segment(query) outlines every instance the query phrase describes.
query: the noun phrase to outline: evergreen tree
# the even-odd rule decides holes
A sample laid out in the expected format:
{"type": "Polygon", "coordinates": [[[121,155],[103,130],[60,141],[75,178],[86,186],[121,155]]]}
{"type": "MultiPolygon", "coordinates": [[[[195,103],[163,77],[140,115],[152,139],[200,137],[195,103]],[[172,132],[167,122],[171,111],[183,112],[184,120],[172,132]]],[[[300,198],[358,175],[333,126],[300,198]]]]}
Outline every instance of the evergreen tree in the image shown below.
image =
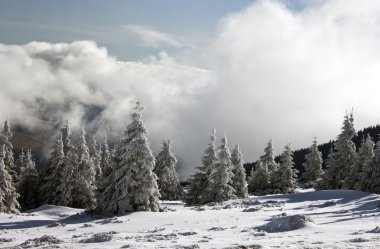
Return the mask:
{"type": "Polygon", "coordinates": [[[77,175],[78,155],[72,151],[68,151],[66,155],[64,156],[61,170],[60,171],[59,185],[57,190],[58,194],[54,196],[53,203],[54,205],[65,206],[69,206],[74,207],[74,195],[75,191],[74,189],[78,184],[78,173],[77,175]]]}
{"type": "MultiPolygon", "coordinates": [[[[19,210],[20,206],[17,200],[19,196],[13,183],[11,175],[6,170],[3,157],[1,155],[0,160],[0,213],[19,213],[19,210]]],[[[4,155],[5,146],[3,144],[2,149],[2,155],[4,155]]]]}
{"type": "Polygon", "coordinates": [[[250,193],[260,194],[265,194],[268,189],[269,189],[270,185],[269,178],[270,178],[268,168],[265,162],[259,161],[256,163],[256,167],[255,171],[252,167],[251,175],[249,178],[249,189],[250,193]]]}
{"type": "Polygon", "coordinates": [[[370,135],[368,133],[366,140],[362,139],[361,145],[357,154],[357,160],[354,166],[351,168],[349,173],[344,182],[344,188],[349,189],[361,190],[365,188],[364,186],[368,176],[368,171],[373,160],[374,154],[374,143],[370,135]]]}
{"type": "Polygon", "coordinates": [[[176,168],[177,160],[174,155],[171,151],[171,141],[169,140],[163,141],[163,146],[161,150],[156,157],[156,162],[154,172],[157,176],[158,180],[157,181],[162,200],[177,200],[181,197],[182,193],[182,187],[179,180],[178,173],[176,172],[176,168]]]}
{"type": "Polygon", "coordinates": [[[351,112],[350,116],[346,115],[343,122],[342,133],[338,136],[337,140],[334,144],[335,149],[328,162],[324,185],[330,189],[338,189],[343,187],[343,183],[348,174],[350,170],[356,163],[357,156],[355,144],[352,141],[352,139],[356,134],[353,123],[353,115],[351,112]]]}
{"type": "Polygon", "coordinates": [[[65,206],[73,206],[73,192],[74,186],[77,186],[78,178],[77,171],[78,159],[78,155],[75,153],[74,148],[71,144],[71,130],[68,120],[63,128],[61,128],[61,141],[57,141],[56,150],[57,148],[56,155],[57,156],[54,160],[52,179],[54,179],[52,183],[56,186],[56,193],[53,197],[52,204],[56,205],[65,206]],[[63,153],[63,157],[61,160],[61,148],[63,153]],[[62,142],[62,144],[58,144],[62,142]]]}
{"type": "Polygon", "coordinates": [[[266,148],[264,150],[265,153],[260,159],[264,166],[265,164],[268,169],[268,172],[269,178],[268,178],[270,185],[274,186],[273,185],[273,184],[275,173],[278,169],[278,163],[276,163],[275,158],[275,154],[273,146],[272,140],[269,140],[269,141],[266,148]]]}
{"type": "Polygon", "coordinates": [[[53,204],[53,198],[59,199],[61,193],[58,192],[58,189],[62,178],[61,178],[64,165],[64,157],[62,135],[63,134],[59,133],[52,148],[52,151],[45,167],[42,179],[41,195],[41,199],[42,203],[49,204],[53,204]]]}
{"type": "Polygon", "coordinates": [[[2,155],[4,162],[5,167],[7,171],[11,176],[12,178],[12,182],[15,187],[18,182],[20,181],[19,176],[16,171],[16,168],[14,162],[13,150],[13,146],[10,140],[11,139],[13,135],[10,129],[9,121],[5,120],[3,130],[1,134],[1,143],[2,147],[4,144],[4,150],[2,150],[2,155]]]}
{"type": "Polygon", "coordinates": [[[143,123],[141,114],[142,108],[139,102],[136,103],[135,111],[132,115],[132,123],[128,125],[124,137],[119,143],[116,148],[112,178],[110,181],[112,185],[112,196],[107,198],[109,203],[98,205],[97,211],[105,215],[120,215],[134,211],[159,211],[159,193],[157,183],[157,178],[153,171],[155,160],[149,147],[149,143],[146,136],[148,132],[143,123]]]}
{"type": "Polygon", "coordinates": [[[101,145],[101,150],[100,157],[101,155],[100,166],[101,170],[103,174],[109,175],[110,172],[107,170],[111,170],[113,168],[110,168],[111,158],[112,158],[111,153],[109,149],[107,136],[104,137],[104,141],[101,145]]]}
{"type": "Polygon", "coordinates": [[[235,192],[236,193],[235,189],[231,186],[232,182],[233,175],[232,170],[232,164],[231,159],[230,152],[227,146],[227,140],[224,136],[221,141],[222,141],[217,158],[213,163],[213,167],[208,179],[208,185],[206,194],[204,196],[203,203],[217,202],[221,202],[236,198],[235,192]]]}
{"type": "Polygon", "coordinates": [[[95,136],[93,136],[93,141],[91,146],[89,149],[90,157],[93,163],[95,171],[95,181],[98,182],[101,177],[102,173],[101,168],[101,144],[99,145],[99,149],[95,136]]]}
{"type": "MultiPolygon", "coordinates": [[[[97,206],[95,212],[99,213],[103,213],[107,210],[109,201],[110,201],[114,191],[114,187],[113,184],[115,175],[113,173],[113,169],[114,159],[111,155],[108,145],[107,136],[105,136],[104,141],[101,145],[101,158],[100,165],[102,173],[101,178],[97,182],[97,188],[96,192],[97,206]]],[[[113,211],[107,211],[110,215],[113,211]]]]}
{"type": "Polygon", "coordinates": [[[18,186],[18,191],[20,195],[19,202],[23,210],[31,209],[33,208],[37,208],[39,204],[40,200],[39,189],[39,177],[36,169],[34,160],[32,159],[32,155],[30,150],[28,150],[26,156],[23,161],[24,161],[23,165],[21,169],[20,182],[18,186]]]}
{"type": "Polygon", "coordinates": [[[363,187],[366,192],[367,191],[374,193],[380,194],[380,139],[376,144],[376,145],[374,153],[374,158],[372,162],[366,165],[365,169],[366,174],[367,178],[365,182],[364,180],[363,187]]]}
{"type": "Polygon", "coordinates": [[[232,172],[234,176],[233,175],[232,181],[232,185],[236,192],[236,196],[239,198],[244,198],[248,197],[248,185],[246,180],[246,176],[245,169],[243,165],[244,163],[242,158],[242,154],[238,145],[235,145],[234,149],[232,151],[231,158],[231,162],[233,166],[233,168],[232,172]]]}
{"type": "Polygon", "coordinates": [[[296,189],[297,185],[296,180],[297,182],[297,175],[298,171],[294,168],[293,155],[290,145],[287,145],[282,155],[281,156],[281,163],[279,168],[275,175],[274,184],[274,192],[277,193],[294,193],[296,189]]]}
{"type": "Polygon", "coordinates": [[[82,127],[82,131],[80,137],[79,144],[76,155],[77,156],[76,165],[73,171],[72,177],[73,183],[73,188],[71,192],[71,201],[70,206],[77,208],[93,208],[95,205],[95,177],[96,173],[95,168],[93,162],[90,157],[89,149],[87,145],[85,136],[86,134],[84,127],[82,127]]]}
{"type": "MultiPolygon", "coordinates": [[[[21,170],[24,166],[25,168],[25,154],[23,148],[22,149],[22,150],[18,157],[18,158],[15,163],[15,170],[16,174],[20,177],[20,182],[21,180],[21,170]]],[[[17,186],[20,183],[16,183],[16,188],[17,186]]]]}
{"type": "Polygon", "coordinates": [[[318,149],[317,142],[316,138],[314,138],[313,143],[309,149],[309,153],[305,155],[305,161],[303,164],[305,171],[303,174],[303,178],[306,186],[314,187],[315,186],[317,181],[320,179],[323,172],[322,167],[322,162],[323,162],[321,153],[318,149]]]}
{"type": "Polygon", "coordinates": [[[190,206],[194,205],[198,205],[202,204],[202,201],[206,192],[208,182],[208,178],[211,172],[213,163],[216,159],[216,150],[215,145],[216,135],[216,131],[214,128],[212,136],[210,136],[210,142],[204,150],[201,160],[202,162],[202,166],[198,167],[193,175],[189,178],[190,183],[188,192],[185,197],[186,205],[190,206]]]}
{"type": "Polygon", "coordinates": [[[371,176],[373,171],[374,171],[372,167],[373,166],[375,153],[374,152],[374,143],[370,135],[368,134],[364,144],[362,144],[359,150],[358,157],[358,162],[362,167],[362,172],[360,178],[355,187],[356,190],[367,191],[371,190],[370,189],[372,177],[371,176]]]}

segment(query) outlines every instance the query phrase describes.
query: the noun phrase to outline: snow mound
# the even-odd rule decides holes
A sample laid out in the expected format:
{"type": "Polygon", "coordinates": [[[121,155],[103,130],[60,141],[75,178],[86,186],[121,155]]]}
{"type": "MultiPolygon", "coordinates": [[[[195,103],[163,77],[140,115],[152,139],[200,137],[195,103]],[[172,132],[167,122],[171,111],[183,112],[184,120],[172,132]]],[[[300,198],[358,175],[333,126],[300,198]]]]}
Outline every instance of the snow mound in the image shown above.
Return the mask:
{"type": "Polygon", "coordinates": [[[60,206],[50,205],[43,205],[35,209],[29,210],[28,213],[32,214],[36,214],[40,215],[47,216],[54,218],[59,217],[65,217],[77,214],[83,212],[83,209],[78,209],[60,206]]]}
{"type": "Polygon", "coordinates": [[[42,246],[46,246],[63,243],[63,241],[53,236],[45,235],[39,238],[31,239],[27,240],[23,243],[18,246],[21,248],[34,248],[42,246]]]}
{"type": "Polygon", "coordinates": [[[314,223],[314,222],[309,216],[305,215],[295,215],[291,216],[286,216],[278,217],[280,216],[273,217],[271,221],[265,225],[258,228],[264,231],[272,233],[289,231],[299,229],[303,227],[308,223],[314,223]]]}
{"type": "Polygon", "coordinates": [[[111,241],[113,239],[113,235],[117,233],[117,232],[112,231],[110,232],[109,232],[93,234],[91,238],[84,239],[79,241],[81,243],[95,243],[111,241]]]}

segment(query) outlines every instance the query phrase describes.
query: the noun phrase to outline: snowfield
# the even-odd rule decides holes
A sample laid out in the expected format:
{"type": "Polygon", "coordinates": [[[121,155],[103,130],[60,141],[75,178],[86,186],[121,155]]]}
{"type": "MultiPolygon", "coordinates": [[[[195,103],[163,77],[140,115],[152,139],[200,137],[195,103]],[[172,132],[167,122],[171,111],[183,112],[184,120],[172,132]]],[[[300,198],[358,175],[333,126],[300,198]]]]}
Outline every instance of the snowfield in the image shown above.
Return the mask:
{"type": "Polygon", "coordinates": [[[339,190],[333,191],[323,191],[301,190],[297,193],[288,195],[252,196],[246,199],[229,201],[219,204],[195,207],[184,207],[184,203],[177,201],[160,202],[164,212],[136,212],[124,216],[109,218],[84,215],[83,210],[57,206],[45,205],[33,210],[16,215],[0,214],[0,248],[7,248],[380,248],[380,196],[363,192],[339,190]]]}

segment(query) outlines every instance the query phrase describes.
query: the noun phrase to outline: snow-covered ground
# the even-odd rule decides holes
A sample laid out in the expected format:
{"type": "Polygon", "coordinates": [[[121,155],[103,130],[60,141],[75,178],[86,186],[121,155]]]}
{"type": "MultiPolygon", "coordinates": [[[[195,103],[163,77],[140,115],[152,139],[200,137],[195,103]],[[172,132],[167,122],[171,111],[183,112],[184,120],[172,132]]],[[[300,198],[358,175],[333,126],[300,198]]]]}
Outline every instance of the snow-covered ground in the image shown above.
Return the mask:
{"type": "Polygon", "coordinates": [[[351,191],[321,191],[315,192],[306,190],[295,194],[266,196],[260,197],[253,196],[243,200],[230,201],[212,206],[186,207],[180,202],[161,202],[165,212],[154,213],[144,212],[136,212],[125,216],[110,218],[91,217],[83,214],[83,210],[64,207],[45,205],[29,212],[18,215],[0,214],[0,248],[7,248],[380,248],[380,216],[380,195],[351,191]]]}

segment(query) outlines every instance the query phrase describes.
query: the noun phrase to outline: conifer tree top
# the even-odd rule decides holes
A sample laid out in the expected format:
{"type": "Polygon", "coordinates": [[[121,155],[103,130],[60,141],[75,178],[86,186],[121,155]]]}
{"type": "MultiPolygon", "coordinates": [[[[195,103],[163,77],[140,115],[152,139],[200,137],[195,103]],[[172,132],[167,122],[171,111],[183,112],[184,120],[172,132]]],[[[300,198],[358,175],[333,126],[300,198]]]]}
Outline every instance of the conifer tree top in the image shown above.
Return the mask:
{"type": "Polygon", "coordinates": [[[4,127],[2,133],[6,139],[7,137],[8,139],[12,137],[14,135],[11,133],[10,126],[8,121],[7,119],[4,123],[4,127]]]}

